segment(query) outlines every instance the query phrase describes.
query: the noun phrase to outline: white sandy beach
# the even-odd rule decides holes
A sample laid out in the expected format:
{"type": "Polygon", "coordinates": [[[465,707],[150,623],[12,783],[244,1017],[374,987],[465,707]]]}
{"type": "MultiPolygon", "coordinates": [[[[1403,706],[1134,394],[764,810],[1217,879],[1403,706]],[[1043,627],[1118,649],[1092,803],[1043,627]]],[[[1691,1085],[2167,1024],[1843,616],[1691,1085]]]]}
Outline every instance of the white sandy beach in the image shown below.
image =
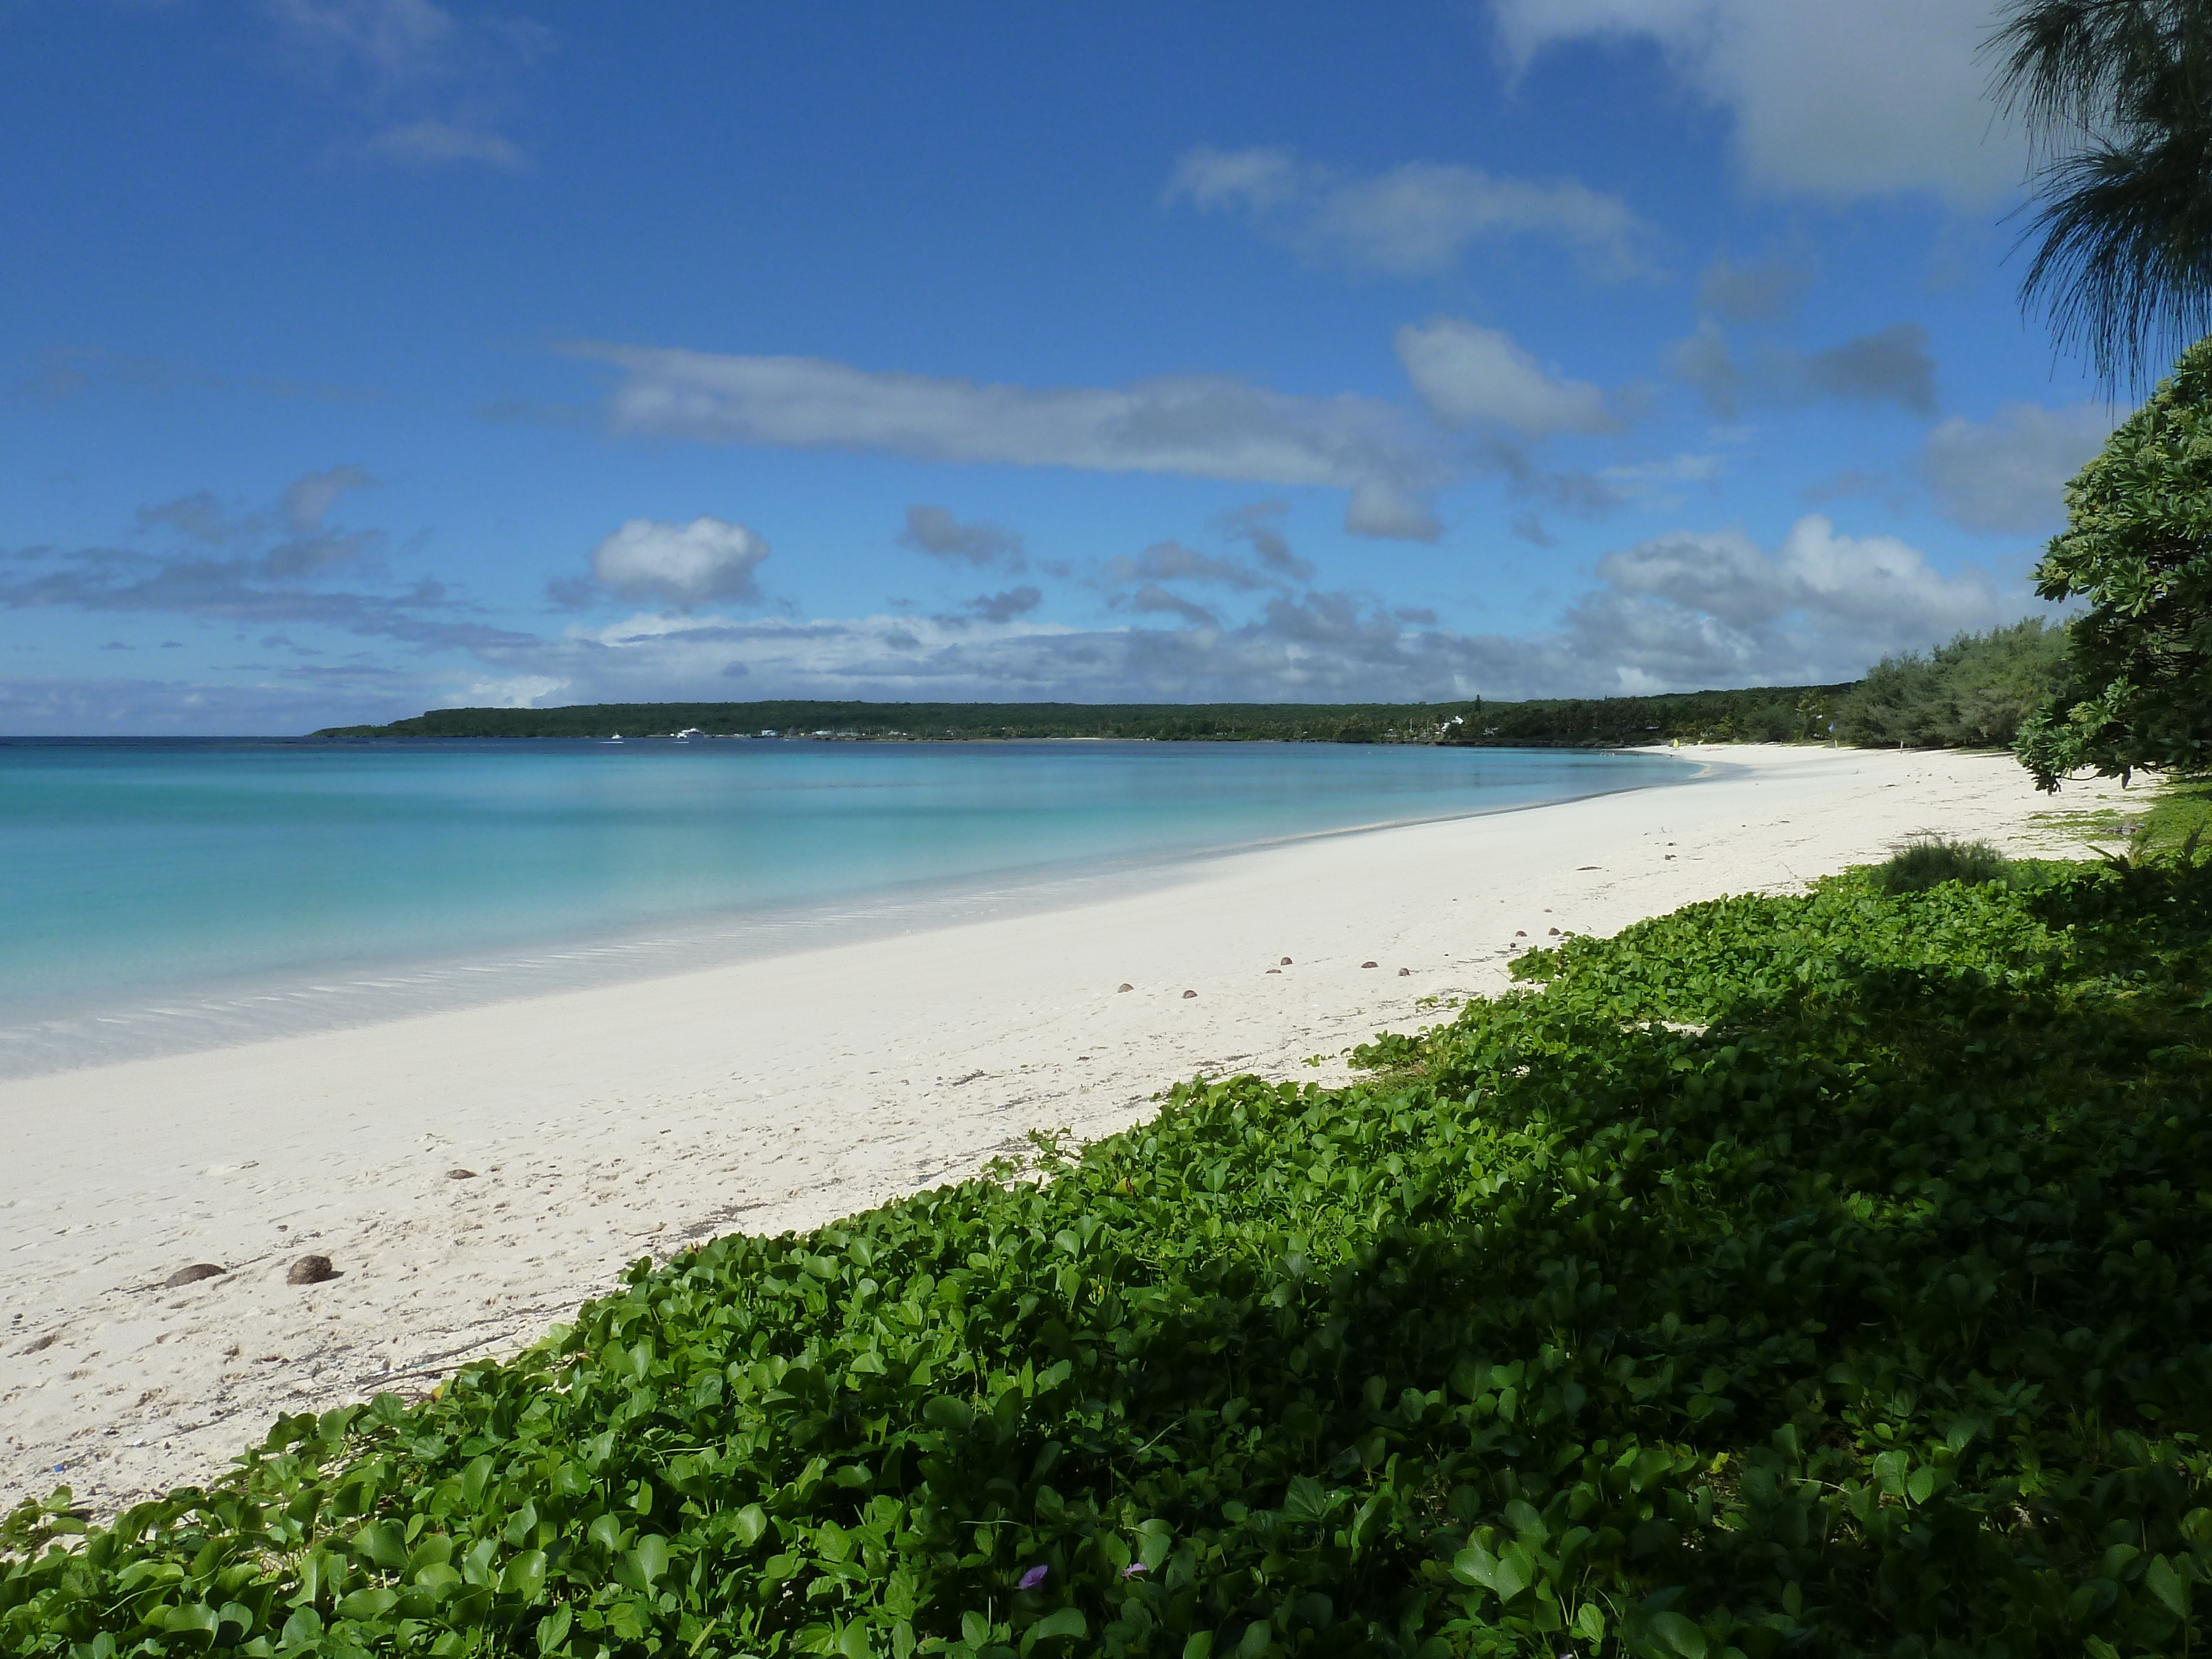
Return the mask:
{"type": "Polygon", "coordinates": [[[1516,812],[1316,840],[1196,864],[1176,884],[1111,902],[341,1031],[0,1083],[10,1194],[0,1206],[0,1502],[65,1483],[101,1507],[215,1474],[276,1414],[428,1386],[462,1358],[511,1351],[616,1279],[622,1264],[718,1232],[805,1227],[964,1175],[1037,1127],[1097,1137],[1146,1115],[1158,1091],[1195,1073],[1340,1079],[1342,1049],[1376,1030],[1434,1024],[1456,1000],[1499,989],[1508,954],[1559,929],[1600,933],[1716,894],[1795,889],[1922,830],[1979,837],[2022,851],[2064,847],[2030,815],[2124,801],[2116,787],[2074,787],[2051,801],[2005,757],[1734,747],[1686,753],[1738,769],[1717,780],[1516,812]],[[331,1256],[341,1276],[311,1288],[287,1285],[288,1264],[308,1250],[331,1256]],[[229,1271],[177,1291],[157,1288],[179,1267],[205,1261],[229,1271]]]}

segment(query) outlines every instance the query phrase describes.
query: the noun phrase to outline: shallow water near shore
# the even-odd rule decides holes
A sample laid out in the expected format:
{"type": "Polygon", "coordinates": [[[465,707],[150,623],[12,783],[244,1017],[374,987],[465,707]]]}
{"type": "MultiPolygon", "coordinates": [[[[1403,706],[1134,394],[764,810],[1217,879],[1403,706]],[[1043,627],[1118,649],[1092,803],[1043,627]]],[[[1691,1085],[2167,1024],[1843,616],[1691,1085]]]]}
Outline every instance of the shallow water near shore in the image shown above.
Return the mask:
{"type": "Polygon", "coordinates": [[[1656,755],[1317,744],[1090,743],[892,744],[546,740],[367,744],[202,740],[9,740],[0,750],[0,1076],[15,1076],[381,1019],[1048,906],[1170,879],[1202,857],[1304,836],[1517,808],[1692,779],[1698,767],[1656,755]]]}

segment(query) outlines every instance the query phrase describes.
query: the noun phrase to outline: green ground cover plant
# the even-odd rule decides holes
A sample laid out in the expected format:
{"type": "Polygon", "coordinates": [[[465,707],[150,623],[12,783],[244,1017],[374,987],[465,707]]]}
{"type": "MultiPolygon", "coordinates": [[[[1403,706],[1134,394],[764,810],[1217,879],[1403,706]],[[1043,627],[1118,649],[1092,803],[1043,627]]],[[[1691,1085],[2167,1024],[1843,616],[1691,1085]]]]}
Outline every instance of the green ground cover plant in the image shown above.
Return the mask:
{"type": "Polygon", "coordinates": [[[20,1506],[0,1528],[0,1650],[98,1659],[125,1654],[941,1655],[955,1659],[1496,1654],[2050,1656],[2185,1653],[2207,1635],[2197,1587],[2212,1571],[2212,1124],[2207,1115],[2212,868],[2040,866],[2011,879],[1886,896],[1863,872],[1796,896],[1729,898],[1522,957],[1518,991],[1360,1052],[1370,1075],[1345,1089],[1204,1079],[1176,1090],[1149,1126],[799,1236],[725,1238],[651,1267],[513,1363],[469,1366],[421,1405],[392,1400],[284,1420],[226,1477],[88,1528],[62,1494],[20,1506]]]}

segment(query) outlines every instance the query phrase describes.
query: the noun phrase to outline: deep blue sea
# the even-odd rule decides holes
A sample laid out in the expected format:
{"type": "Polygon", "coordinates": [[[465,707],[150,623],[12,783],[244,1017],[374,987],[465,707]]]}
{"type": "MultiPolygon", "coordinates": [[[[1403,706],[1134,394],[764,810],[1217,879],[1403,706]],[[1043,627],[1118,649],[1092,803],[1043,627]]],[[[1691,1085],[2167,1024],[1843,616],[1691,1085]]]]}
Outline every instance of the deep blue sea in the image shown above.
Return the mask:
{"type": "Polygon", "coordinates": [[[1651,755],[1311,744],[1101,743],[878,744],[745,740],[316,744],[278,741],[0,739],[0,1076],[230,1042],[733,959],[872,931],[896,931],[1015,907],[1058,903],[1170,873],[1177,861],[1287,838],[1506,809],[1688,779],[1695,767],[1651,755]]]}

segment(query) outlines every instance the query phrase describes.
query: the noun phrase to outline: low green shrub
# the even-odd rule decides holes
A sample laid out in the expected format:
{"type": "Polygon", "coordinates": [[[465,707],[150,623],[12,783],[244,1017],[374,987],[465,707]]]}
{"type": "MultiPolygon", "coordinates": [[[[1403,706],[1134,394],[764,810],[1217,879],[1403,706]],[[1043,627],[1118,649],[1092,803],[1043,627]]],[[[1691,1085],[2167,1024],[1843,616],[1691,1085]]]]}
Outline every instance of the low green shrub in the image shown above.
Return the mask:
{"type": "Polygon", "coordinates": [[[2207,1631],[2195,1586],[2212,1574],[2212,1119],[2207,1116],[2212,873],[2097,866],[2027,890],[1990,884],[1887,896],[1861,875],[1795,898],[1727,899],[1522,958],[1523,989],[1360,1052],[1376,1079],[1335,1091],[1242,1079],[1179,1087],[1157,1120],[1023,1180],[963,1182],[802,1236],[722,1238],[629,1281],[514,1362],[465,1367],[436,1397],[287,1419],[227,1477],[87,1528],[63,1494],[21,1506],[0,1529],[0,1647],[35,1654],[830,1654],[1049,1659],[1064,1653],[1253,1659],[1279,1655],[2047,1655],[2179,1653],[2207,1631]]]}
{"type": "Polygon", "coordinates": [[[1899,848],[1888,860],[1875,867],[1874,880],[1883,892],[1891,895],[1924,891],[1949,880],[1972,884],[2007,880],[2013,868],[2009,860],[1983,842],[1965,842],[1936,836],[1915,838],[1899,848]]]}

